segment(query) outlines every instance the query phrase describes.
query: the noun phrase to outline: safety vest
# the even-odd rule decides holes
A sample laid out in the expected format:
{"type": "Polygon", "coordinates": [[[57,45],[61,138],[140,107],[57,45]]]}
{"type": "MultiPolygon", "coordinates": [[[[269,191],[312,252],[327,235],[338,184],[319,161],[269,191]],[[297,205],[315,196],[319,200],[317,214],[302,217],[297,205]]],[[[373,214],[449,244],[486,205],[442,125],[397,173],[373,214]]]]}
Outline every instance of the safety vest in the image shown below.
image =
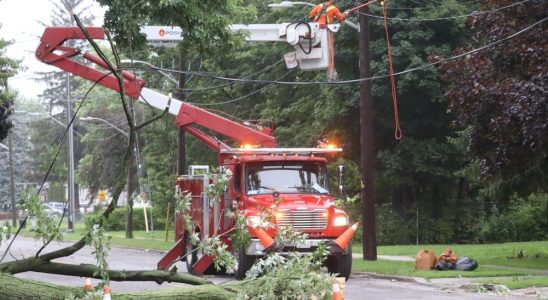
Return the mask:
{"type": "Polygon", "coordinates": [[[328,13],[327,12],[331,10],[337,8],[333,5],[328,6],[330,7],[326,7],[326,4],[321,4],[322,6],[321,12],[317,14],[313,21],[314,22],[319,22],[319,20],[323,17],[327,18],[326,19],[326,24],[331,24],[333,20],[330,18],[328,13]]]}

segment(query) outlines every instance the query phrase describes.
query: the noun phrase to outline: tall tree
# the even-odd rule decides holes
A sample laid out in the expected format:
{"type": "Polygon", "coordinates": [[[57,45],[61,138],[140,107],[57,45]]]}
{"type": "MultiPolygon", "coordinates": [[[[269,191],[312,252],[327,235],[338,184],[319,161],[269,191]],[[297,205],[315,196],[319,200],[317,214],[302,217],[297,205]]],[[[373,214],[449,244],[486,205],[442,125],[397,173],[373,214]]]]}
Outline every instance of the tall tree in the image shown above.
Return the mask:
{"type": "MultiPolygon", "coordinates": [[[[19,196],[26,186],[34,186],[34,181],[28,180],[30,174],[33,170],[32,166],[34,145],[29,138],[32,134],[33,129],[32,127],[34,116],[27,114],[13,114],[10,118],[13,125],[11,131],[14,171],[15,191],[16,199],[19,199],[19,196]]],[[[4,201],[8,201],[10,193],[10,186],[9,182],[10,178],[9,163],[0,163],[0,206],[4,201]]],[[[31,102],[18,99],[13,106],[18,110],[33,111],[39,111],[39,107],[31,102]]],[[[5,154],[7,153],[3,150],[0,154],[0,159],[2,162],[7,161],[5,154]]]]}
{"type": "Polygon", "coordinates": [[[141,25],[173,25],[180,26],[184,32],[186,48],[196,49],[198,53],[219,53],[232,49],[236,42],[228,27],[235,18],[248,14],[251,10],[241,6],[242,0],[221,0],[214,3],[203,1],[165,0],[141,1],[136,2],[131,0],[98,0],[100,4],[108,7],[105,17],[105,27],[111,30],[116,37],[116,41],[122,46],[127,48],[128,52],[141,47],[145,41],[143,35],[139,33],[141,25]]]}
{"type": "MultiPolygon", "coordinates": [[[[478,160],[482,178],[498,180],[502,178],[504,186],[509,190],[528,192],[542,190],[546,191],[548,163],[548,68],[547,58],[548,30],[546,23],[547,13],[547,1],[537,0],[527,1],[506,9],[497,10],[502,7],[512,5],[514,1],[504,0],[502,1],[485,1],[482,6],[482,10],[496,10],[487,14],[480,14],[470,17],[467,24],[473,34],[469,40],[471,48],[476,48],[485,44],[503,39],[515,34],[516,36],[492,47],[470,54],[464,59],[447,63],[441,67],[450,86],[446,94],[449,100],[449,108],[456,113],[456,126],[469,129],[469,154],[478,160]]],[[[470,49],[458,48],[455,53],[461,53],[470,49]]]]}
{"type": "MultiPolygon", "coordinates": [[[[48,21],[42,21],[39,23],[45,27],[50,26],[76,26],[71,17],[73,13],[79,16],[85,25],[91,25],[95,17],[89,12],[90,4],[90,0],[49,0],[53,5],[55,9],[52,11],[48,21]]],[[[36,80],[44,81],[47,85],[47,87],[40,96],[49,106],[49,112],[61,110],[66,110],[67,92],[67,72],[57,71],[39,72],[36,80]]],[[[70,86],[74,89],[78,89],[79,83],[71,79],[70,86]]]]}
{"type": "MultiPolygon", "coordinates": [[[[80,81],[76,80],[66,72],[58,71],[51,71],[37,73],[37,80],[43,81],[47,84],[47,88],[43,92],[40,97],[48,107],[47,112],[50,114],[56,114],[63,113],[66,120],[70,116],[72,116],[74,103],[82,96],[74,92],[79,86],[80,81]]],[[[76,26],[72,18],[72,14],[78,15],[84,24],[91,25],[95,17],[91,13],[89,8],[91,3],[89,0],[50,0],[54,7],[52,12],[48,21],[40,22],[44,27],[51,26],[76,26]]],[[[67,141],[67,147],[61,154],[65,161],[69,161],[69,147],[74,146],[73,157],[75,168],[81,156],[81,144],[77,135],[66,139],[67,141]],[[73,139],[72,146],[69,142],[73,139]]],[[[50,155],[56,152],[51,146],[52,153],[43,152],[36,156],[36,164],[41,165],[48,164],[54,156],[50,155]]],[[[79,213],[79,190],[78,185],[76,182],[74,186],[75,205],[74,210],[79,213]]],[[[69,167],[69,163],[63,164],[60,158],[56,164],[56,168],[62,168],[69,167]]],[[[76,46],[75,41],[68,41],[69,45],[76,46]]],[[[62,178],[58,178],[52,177],[53,180],[60,180],[56,182],[61,182],[62,178]]],[[[78,130],[77,125],[73,124],[73,129],[78,130]]],[[[38,133],[36,136],[39,140],[42,135],[38,133]]],[[[49,128],[43,128],[48,132],[49,128]]]]}
{"type": "MultiPolygon", "coordinates": [[[[6,56],[6,50],[11,43],[3,39],[0,39],[0,141],[4,140],[8,134],[9,130],[12,126],[9,120],[9,116],[11,113],[11,106],[13,103],[13,94],[10,94],[8,90],[8,79],[16,74],[18,68],[19,62],[6,56]]],[[[1,22],[0,25],[1,28],[1,22]]]]}

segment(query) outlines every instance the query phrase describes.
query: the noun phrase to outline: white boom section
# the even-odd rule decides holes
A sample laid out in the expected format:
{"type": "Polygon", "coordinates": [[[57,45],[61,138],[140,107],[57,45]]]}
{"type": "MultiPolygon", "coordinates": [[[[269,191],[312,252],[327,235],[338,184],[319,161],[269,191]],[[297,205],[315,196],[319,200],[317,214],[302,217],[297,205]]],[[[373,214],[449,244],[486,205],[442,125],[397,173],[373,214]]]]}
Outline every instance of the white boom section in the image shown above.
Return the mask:
{"type": "Polygon", "coordinates": [[[244,33],[247,41],[258,42],[286,42],[295,48],[295,52],[288,54],[294,56],[298,63],[299,68],[306,71],[319,70],[324,70],[328,67],[329,59],[329,54],[328,31],[337,32],[341,24],[333,24],[328,26],[328,29],[322,29],[318,23],[305,23],[283,23],[281,24],[254,24],[246,25],[240,24],[230,25],[230,31],[244,33]]]}
{"type": "Polygon", "coordinates": [[[321,154],[338,153],[342,152],[342,148],[252,148],[248,149],[242,148],[230,148],[225,150],[221,150],[221,154],[236,154],[234,155],[243,154],[272,154],[299,155],[321,154]]]}
{"type": "MultiPolygon", "coordinates": [[[[285,55],[286,65],[288,69],[299,67],[300,69],[305,71],[326,70],[329,64],[330,50],[328,38],[328,31],[337,32],[341,25],[339,24],[330,24],[325,28],[321,28],[319,23],[310,23],[300,22],[296,23],[268,24],[234,24],[228,28],[233,32],[238,32],[246,35],[246,40],[252,42],[284,42],[290,44],[296,50],[285,55]]],[[[160,26],[145,26],[140,31],[145,34],[149,43],[154,43],[159,41],[163,43],[170,42],[174,45],[181,40],[182,29],[180,27],[160,26]]]]}
{"type": "Polygon", "coordinates": [[[164,111],[166,108],[169,102],[170,103],[169,108],[169,113],[175,116],[177,116],[180,110],[182,103],[179,99],[171,98],[171,103],[170,101],[170,97],[165,95],[161,93],[147,88],[142,88],[141,93],[139,100],[140,101],[158,109],[164,111]]]}

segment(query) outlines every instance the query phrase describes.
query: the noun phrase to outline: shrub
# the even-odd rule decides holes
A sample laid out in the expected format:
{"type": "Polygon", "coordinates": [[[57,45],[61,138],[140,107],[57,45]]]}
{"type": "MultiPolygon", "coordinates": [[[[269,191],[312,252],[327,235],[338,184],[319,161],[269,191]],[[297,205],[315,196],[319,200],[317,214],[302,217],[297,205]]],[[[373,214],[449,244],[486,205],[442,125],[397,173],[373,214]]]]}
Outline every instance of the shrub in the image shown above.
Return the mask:
{"type": "MultiPolygon", "coordinates": [[[[125,231],[126,215],[126,207],[121,207],[115,209],[111,214],[104,224],[105,230],[110,231],[125,231]]],[[[154,223],[154,230],[164,230],[166,222],[165,217],[165,211],[163,212],[158,209],[152,208],[152,219],[154,223]]],[[[133,208],[133,230],[145,230],[145,226],[144,213],[142,208],[133,208]]],[[[150,210],[147,210],[147,215],[148,221],[150,226],[151,219],[150,210]]]]}
{"type": "Polygon", "coordinates": [[[415,235],[414,230],[415,226],[411,225],[412,221],[406,220],[391,209],[390,204],[385,203],[377,206],[376,210],[377,216],[377,237],[379,245],[389,245],[406,244],[411,243],[415,235]]]}
{"type": "Polygon", "coordinates": [[[548,239],[548,194],[533,194],[525,198],[520,198],[516,196],[512,197],[510,201],[508,210],[502,213],[496,211],[485,226],[484,237],[486,241],[493,242],[521,241],[542,240],[548,239]]]}

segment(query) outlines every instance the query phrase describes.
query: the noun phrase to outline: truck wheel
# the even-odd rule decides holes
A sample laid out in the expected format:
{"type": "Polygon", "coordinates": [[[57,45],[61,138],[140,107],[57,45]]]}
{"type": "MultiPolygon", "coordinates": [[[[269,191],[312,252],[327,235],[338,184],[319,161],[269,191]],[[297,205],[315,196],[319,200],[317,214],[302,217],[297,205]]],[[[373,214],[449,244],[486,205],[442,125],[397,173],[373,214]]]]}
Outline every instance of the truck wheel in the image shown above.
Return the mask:
{"type": "Polygon", "coordinates": [[[187,255],[185,258],[186,265],[188,274],[189,273],[193,273],[193,265],[197,262],[198,258],[198,256],[197,251],[192,251],[196,248],[195,247],[191,242],[190,235],[191,234],[187,233],[185,235],[185,247],[186,249],[185,254],[187,255]]]}
{"type": "Polygon", "coordinates": [[[257,258],[257,256],[249,255],[246,254],[246,250],[245,247],[240,247],[238,251],[233,251],[233,255],[234,255],[236,259],[238,264],[238,268],[236,269],[234,274],[236,279],[241,280],[245,278],[245,275],[248,270],[252,267],[255,262],[257,258]]]}
{"type": "Polygon", "coordinates": [[[350,276],[352,267],[352,249],[350,245],[345,255],[338,256],[340,257],[330,255],[327,259],[326,264],[329,273],[338,274],[337,277],[345,277],[346,280],[348,280],[350,276]]]}

